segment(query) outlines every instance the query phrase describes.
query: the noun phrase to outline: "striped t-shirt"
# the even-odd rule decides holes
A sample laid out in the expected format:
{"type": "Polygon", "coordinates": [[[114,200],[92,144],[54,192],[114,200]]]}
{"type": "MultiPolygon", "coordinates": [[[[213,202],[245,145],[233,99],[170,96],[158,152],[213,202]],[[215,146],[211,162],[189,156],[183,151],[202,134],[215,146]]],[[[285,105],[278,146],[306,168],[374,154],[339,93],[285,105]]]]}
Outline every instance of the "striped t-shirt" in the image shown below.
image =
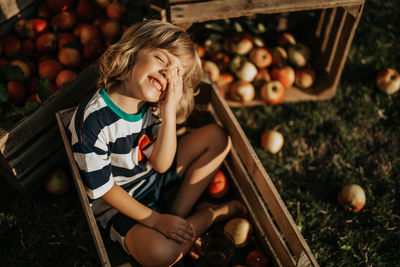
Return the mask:
{"type": "Polygon", "coordinates": [[[138,114],[128,114],[115,105],[109,97],[103,88],[87,96],[78,106],[74,113],[69,126],[69,135],[75,160],[79,168],[81,176],[91,203],[92,209],[97,219],[103,227],[117,211],[100,198],[116,183],[133,196],[134,192],[148,186],[148,178],[155,172],[147,159],[150,155],[159,129],[159,122],[154,116],[146,104],[142,106],[138,114]]]}

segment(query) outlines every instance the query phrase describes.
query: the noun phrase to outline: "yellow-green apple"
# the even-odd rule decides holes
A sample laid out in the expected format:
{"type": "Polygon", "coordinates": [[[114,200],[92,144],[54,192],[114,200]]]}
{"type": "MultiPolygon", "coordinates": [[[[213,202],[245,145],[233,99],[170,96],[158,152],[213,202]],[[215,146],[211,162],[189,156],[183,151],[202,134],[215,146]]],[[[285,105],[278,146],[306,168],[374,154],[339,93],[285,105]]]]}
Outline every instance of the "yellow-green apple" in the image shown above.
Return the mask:
{"type": "Polygon", "coordinates": [[[66,69],[60,71],[57,76],[55,81],[57,88],[61,88],[61,87],[69,82],[74,79],[77,75],[74,71],[66,69]]]}
{"type": "Polygon", "coordinates": [[[223,230],[232,236],[234,240],[235,246],[240,248],[245,246],[249,244],[250,234],[252,231],[252,226],[250,222],[246,219],[241,217],[235,217],[237,218],[230,219],[225,225],[223,230]]]}
{"type": "Polygon", "coordinates": [[[37,38],[35,42],[37,51],[42,53],[45,52],[52,52],[57,50],[57,39],[55,34],[50,32],[46,32],[37,37],[37,38]]]}
{"type": "Polygon", "coordinates": [[[45,19],[37,18],[32,18],[34,19],[29,19],[26,23],[25,27],[26,33],[29,38],[34,39],[41,34],[48,31],[48,23],[45,19]]]}
{"type": "Polygon", "coordinates": [[[294,36],[290,33],[286,32],[282,33],[280,33],[277,37],[276,42],[278,45],[279,46],[285,47],[289,46],[294,45],[296,44],[296,40],[294,36]]]}
{"type": "Polygon", "coordinates": [[[280,81],[284,88],[290,88],[294,84],[295,78],[295,73],[294,69],[291,66],[287,65],[289,66],[277,67],[273,68],[271,72],[271,76],[272,80],[276,80],[280,81]]]}
{"type": "Polygon", "coordinates": [[[230,49],[232,53],[239,55],[244,55],[248,54],[253,47],[253,38],[249,33],[245,32],[240,32],[242,33],[236,33],[232,38],[230,41],[230,49]]]}
{"type": "Polygon", "coordinates": [[[280,103],[281,103],[285,93],[285,89],[282,84],[278,81],[277,80],[273,80],[271,81],[265,82],[263,86],[260,89],[260,97],[267,103],[271,105],[276,105],[280,103]]]}
{"type": "Polygon", "coordinates": [[[56,169],[51,172],[50,176],[46,179],[45,184],[45,189],[48,193],[56,195],[61,195],[67,192],[70,187],[70,180],[66,173],[63,169],[56,169]]]}
{"type": "Polygon", "coordinates": [[[267,68],[259,68],[257,72],[257,74],[252,83],[257,89],[261,88],[264,83],[271,80],[271,77],[269,72],[267,68]]]}
{"type": "Polygon", "coordinates": [[[12,33],[7,33],[1,37],[2,46],[4,51],[4,55],[7,57],[11,57],[14,56],[20,52],[21,48],[21,43],[20,39],[14,34],[12,33]]]}
{"type": "Polygon", "coordinates": [[[290,63],[291,64],[296,67],[302,67],[306,66],[310,58],[310,49],[306,45],[301,43],[297,43],[296,45],[289,46],[288,49],[288,59],[290,63]]]}
{"type": "Polygon", "coordinates": [[[389,95],[391,95],[399,91],[400,87],[400,75],[395,69],[391,68],[387,68],[383,70],[382,70],[377,74],[376,81],[377,87],[382,91],[389,95]]]}
{"type": "Polygon", "coordinates": [[[244,103],[246,103],[250,102],[254,99],[255,95],[255,90],[254,86],[250,82],[242,80],[238,80],[231,84],[231,86],[229,90],[229,95],[231,99],[244,103]]]}
{"type": "Polygon", "coordinates": [[[209,60],[205,60],[202,65],[203,71],[209,73],[211,80],[215,82],[219,79],[220,74],[220,70],[216,63],[213,63],[215,62],[209,60]]]}
{"type": "Polygon", "coordinates": [[[265,43],[263,39],[261,37],[255,36],[253,39],[254,46],[257,47],[265,47],[265,43]]]}
{"type": "Polygon", "coordinates": [[[31,70],[27,62],[20,60],[15,59],[17,60],[12,60],[10,63],[11,65],[19,67],[22,70],[23,74],[23,78],[22,76],[21,80],[25,80],[29,78],[31,75],[31,70]]]}
{"type": "Polygon", "coordinates": [[[231,71],[235,74],[238,79],[245,81],[252,82],[257,74],[257,69],[255,65],[249,61],[248,62],[247,58],[239,55],[236,55],[231,61],[230,63],[230,67],[231,71]]]}
{"type": "Polygon", "coordinates": [[[64,66],[68,68],[75,68],[79,66],[81,62],[82,57],[80,51],[77,49],[69,47],[63,47],[59,50],[58,55],[58,59],[60,63],[64,66]]]}
{"type": "Polygon", "coordinates": [[[207,189],[209,195],[214,198],[221,198],[227,194],[229,188],[228,181],[228,180],[225,174],[220,169],[214,176],[207,189]]]}
{"type": "Polygon", "coordinates": [[[25,98],[27,94],[27,91],[25,87],[22,82],[18,81],[9,81],[6,86],[6,89],[8,93],[10,98],[9,99],[10,102],[15,105],[23,105],[25,101],[25,98]]]}
{"type": "Polygon", "coordinates": [[[255,47],[257,48],[253,48],[250,52],[249,58],[252,63],[255,64],[256,67],[260,68],[264,68],[270,66],[272,62],[272,56],[271,52],[268,48],[264,47],[255,47]]]}
{"type": "Polygon", "coordinates": [[[279,152],[282,148],[284,144],[284,136],[278,131],[274,129],[266,129],[263,133],[261,137],[261,145],[264,150],[270,153],[275,154],[279,152]]]}
{"type": "Polygon", "coordinates": [[[364,206],[366,202],[366,196],[364,191],[362,187],[356,184],[348,184],[342,188],[338,195],[338,202],[341,207],[348,211],[357,212],[361,210],[364,206]]]}
{"type": "Polygon", "coordinates": [[[303,67],[295,70],[295,85],[300,88],[304,89],[308,88],[313,85],[313,84],[315,80],[315,70],[310,67],[303,67]]]}
{"type": "Polygon", "coordinates": [[[108,17],[108,18],[112,19],[119,20],[123,17],[122,16],[126,9],[125,5],[119,2],[113,2],[106,6],[106,13],[108,17]]]}
{"type": "Polygon", "coordinates": [[[272,60],[272,65],[284,65],[286,62],[288,57],[287,52],[283,47],[279,46],[276,46],[271,48],[272,60]]]}
{"type": "Polygon", "coordinates": [[[47,59],[49,60],[44,60],[44,61],[40,63],[38,71],[40,79],[41,78],[47,78],[51,81],[54,81],[56,78],[58,74],[62,69],[62,66],[60,62],[56,60],[52,59],[47,59]]]}
{"type": "Polygon", "coordinates": [[[225,93],[229,91],[230,86],[234,80],[234,77],[229,73],[221,73],[218,80],[216,82],[217,87],[222,91],[225,93]]]}
{"type": "Polygon", "coordinates": [[[64,30],[69,30],[73,28],[75,25],[76,21],[76,17],[74,13],[68,11],[64,11],[62,12],[61,12],[52,17],[51,22],[54,28],[64,30]]]}

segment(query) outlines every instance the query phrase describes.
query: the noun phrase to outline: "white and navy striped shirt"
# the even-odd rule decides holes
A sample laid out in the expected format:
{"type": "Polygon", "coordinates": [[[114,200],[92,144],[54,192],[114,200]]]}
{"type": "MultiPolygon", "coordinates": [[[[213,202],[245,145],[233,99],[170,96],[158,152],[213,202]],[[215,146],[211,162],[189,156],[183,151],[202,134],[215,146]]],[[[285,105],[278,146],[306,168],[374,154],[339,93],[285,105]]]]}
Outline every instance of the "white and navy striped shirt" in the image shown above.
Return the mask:
{"type": "Polygon", "coordinates": [[[127,114],[112,102],[104,89],[99,89],[88,96],[81,102],[74,113],[69,126],[69,135],[73,153],[79,169],[87,193],[91,200],[92,209],[98,220],[104,227],[110,218],[116,214],[116,210],[112,208],[100,198],[116,183],[124,189],[132,196],[135,191],[148,186],[148,178],[155,172],[147,159],[150,155],[159,129],[159,122],[145,103],[138,114],[127,114]]]}

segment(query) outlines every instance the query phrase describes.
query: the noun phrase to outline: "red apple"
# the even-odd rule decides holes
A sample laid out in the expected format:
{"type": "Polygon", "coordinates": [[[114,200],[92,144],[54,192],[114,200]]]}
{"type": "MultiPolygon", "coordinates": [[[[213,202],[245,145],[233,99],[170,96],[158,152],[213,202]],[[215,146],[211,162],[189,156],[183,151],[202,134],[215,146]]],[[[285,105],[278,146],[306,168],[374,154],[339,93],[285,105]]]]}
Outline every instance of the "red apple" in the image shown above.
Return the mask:
{"type": "Polygon", "coordinates": [[[25,19],[18,19],[14,24],[14,30],[20,38],[25,38],[27,37],[26,26],[27,20],[25,19]]]}
{"type": "Polygon", "coordinates": [[[242,33],[238,33],[233,36],[233,37],[230,41],[230,45],[229,45],[231,52],[240,55],[245,55],[249,53],[253,47],[253,38],[249,33],[243,32],[242,33]]]}
{"type": "Polygon", "coordinates": [[[70,180],[66,172],[62,169],[56,169],[51,172],[50,176],[46,179],[45,184],[45,189],[48,193],[56,195],[61,195],[67,192],[70,187],[70,180]]]}
{"type": "Polygon", "coordinates": [[[294,84],[295,78],[295,73],[294,69],[290,66],[285,66],[283,67],[276,67],[272,69],[271,76],[272,80],[277,80],[281,82],[285,89],[286,88],[290,88],[294,84]]]}
{"type": "Polygon", "coordinates": [[[77,40],[74,34],[70,33],[71,32],[66,32],[61,35],[58,40],[58,48],[60,49],[66,44],[72,42],[76,42],[77,40]]]}
{"type": "Polygon", "coordinates": [[[230,67],[231,71],[235,74],[238,79],[245,81],[252,82],[257,74],[257,69],[255,65],[249,61],[244,57],[236,55],[230,62],[230,67]]]}
{"type": "Polygon", "coordinates": [[[48,30],[48,24],[46,20],[44,19],[36,18],[35,18],[28,20],[26,23],[26,32],[29,38],[34,39],[41,34],[47,32],[48,30]]]}
{"type": "Polygon", "coordinates": [[[400,87],[400,74],[394,69],[390,68],[386,68],[378,73],[376,79],[376,83],[378,88],[382,91],[389,95],[391,95],[399,91],[400,87]]]}
{"type": "Polygon", "coordinates": [[[295,72],[295,85],[298,87],[303,89],[308,88],[313,85],[315,78],[315,72],[312,68],[308,67],[301,67],[303,68],[296,69],[295,72]]]}
{"type": "Polygon", "coordinates": [[[107,20],[100,23],[100,26],[99,26],[103,36],[106,39],[111,39],[118,35],[121,31],[121,25],[119,21],[111,19],[107,20]]]}
{"type": "Polygon", "coordinates": [[[263,133],[261,137],[261,145],[264,150],[270,153],[275,154],[279,152],[282,148],[284,144],[284,138],[282,134],[278,131],[273,129],[273,130],[266,129],[263,133]]]}
{"type": "Polygon", "coordinates": [[[37,51],[42,53],[45,52],[52,52],[57,50],[57,39],[55,34],[53,33],[48,32],[41,34],[36,40],[36,47],[37,51]]]}
{"type": "Polygon", "coordinates": [[[80,0],[75,10],[77,16],[80,20],[89,22],[93,20],[95,17],[95,8],[92,2],[93,1],[85,0],[80,0]]]}
{"type": "Polygon", "coordinates": [[[203,71],[208,72],[210,75],[212,81],[216,82],[219,78],[220,74],[220,70],[216,63],[212,62],[214,61],[207,60],[205,61],[204,61],[202,65],[203,71]]]}
{"type": "Polygon", "coordinates": [[[262,47],[255,47],[257,48],[253,48],[250,52],[249,58],[251,62],[255,64],[258,68],[264,68],[270,66],[272,62],[272,56],[271,52],[268,48],[262,47]]]}
{"type": "Polygon", "coordinates": [[[20,52],[21,48],[21,42],[14,33],[7,33],[1,37],[2,46],[4,51],[4,55],[7,57],[11,57],[14,56],[20,52]]]}
{"type": "Polygon", "coordinates": [[[262,99],[266,102],[271,105],[276,105],[282,102],[285,93],[285,89],[282,84],[279,81],[275,80],[274,80],[266,82],[261,88],[260,91],[260,95],[262,99]]]}
{"type": "Polygon", "coordinates": [[[282,65],[286,63],[288,56],[286,50],[282,47],[278,46],[274,46],[276,47],[271,48],[272,60],[272,65],[282,65]]]}
{"type": "Polygon", "coordinates": [[[30,39],[26,39],[22,41],[22,50],[21,52],[26,55],[33,56],[34,53],[36,48],[35,48],[36,46],[34,41],[30,39]]]}
{"type": "Polygon", "coordinates": [[[209,185],[207,190],[209,195],[214,198],[221,198],[226,195],[227,192],[229,187],[227,178],[225,174],[220,170],[214,175],[214,176],[210,184],[209,185]]]}
{"type": "Polygon", "coordinates": [[[246,266],[249,267],[268,267],[270,264],[270,262],[268,258],[264,253],[263,251],[259,250],[253,250],[247,255],[246,260],[246,266]]]}
{"type": "Polygon", "coordinates": [[[229,73],[221,73],[218,80],[216,82],[217,87],[222,91],[225,93],[228,92],[229,88],[234,80],[234,77],[229,73]]]}
{"type": "Polygon", "coordinates": [[[249,82],[241,80],[238,80],[231,85],[229,92],[230,98],[236,101],[239,101],[243,103],[247,103],[253,100],[255,96],[255,89],[253,85],[249,82]]]}
{"type": "Polygon", "coordinates": [[[310,58],[310,54],[311,54],[309,49],[306,45],[301,43],[297,43],[296,45],[289,46],[288,51],[288,59],[290,63],[291,64],[297,68],[306,66],[310,58]]]}
{"type": "Polygon", "coordinates": [[[279,34],[276,40],[276,41],[279,46],[286,47],[291,45],[295,45],[296,44],[296,40],[292,34],[290,33],[285,32],[280,34],[279,34]]]}
{"type": "Polygon", "coordinates": [[[125,5],[119,2],[111,2],[106,8],[106,13],[108,17],[108,18],[112,19],[119,20],[123,17],[122,16],[126,9],[125,5]]]}
{"type": "Polygon", "coordinates": [[[341,207],[348,211],[357,212],[361,210],[364,206],[366,202],[366,196],[364,191],[362,187],[356,184],[350,184],[345,186],[341,189],[341,190],[338,195],[338,202],[341,207]]]}
{"type": "Polygon", "coordinates": [[[31,75],[31,71],[29,66],[27,62],[20,60],[14,60],[10,62],[11,65],[16,66],[17,66],[22,70],[23,74],[22,80],[24,80],[28,79],[31,75]]]}
{"type": "Polygon", "coordinates": [[[54,81],[56,78],[58,74],[62,69],[62,67],[61,63],[56,60],[52,59],[50,59],[42,62],[39,66],[39,70],[38,70],[40,79],[41,78],[47,78],[51,81],[54,81]]]}
{"type": "Polygon", "coordinates": [[[64,11],[55,15],[51,20],[52,25],[57,29],[65,30],[69,30],[72,29],[75,25],[76,21],[76,17],[74,13],[68,11],[64,11]]]}
{"type": "Polygon", "coordinates": [[[26,89],[22,83],[18,81],[9,81],[6,86],[6,89],[10,97],[9,101],[13,104],[16,105],[23,105],[25,101],[25,98],[27,94],[27,90],[26,89]]]}
{"type": "Polygon", "coordinates": [[[65,69],[58,73],[57,77],[56,78],[56,84],[57,88],[61,88],[61,87],[69,82],[74,79],[77,75],[74,71],[65,69]]]}
{"type": "Polygon", "coordinates": [[[82,44],[85,44],[91,40],[100,38],[100,33],[99,29],[95,26],[87,24],[84,24],[80,26],[79,31],[78,30],[80,40],[82,44]]]}
{"type": "Polygon", "coordinates": [[[58,59],[61,64],[68,68],[75,68],[79,66],[81,62],[82,57],[80,52],[77,49],[69,47],[63,47],[59,50],[58,55],[58,59]]]}
{"type": "Polygon", "coordinates": [[[264,68],[259,68],[257,72],[257,74],[252,82],[255,87],[255,88],[259,89],[260,88],[267,82],[271,80],[271,77],[269,72],[268,69],[264,68]]]}

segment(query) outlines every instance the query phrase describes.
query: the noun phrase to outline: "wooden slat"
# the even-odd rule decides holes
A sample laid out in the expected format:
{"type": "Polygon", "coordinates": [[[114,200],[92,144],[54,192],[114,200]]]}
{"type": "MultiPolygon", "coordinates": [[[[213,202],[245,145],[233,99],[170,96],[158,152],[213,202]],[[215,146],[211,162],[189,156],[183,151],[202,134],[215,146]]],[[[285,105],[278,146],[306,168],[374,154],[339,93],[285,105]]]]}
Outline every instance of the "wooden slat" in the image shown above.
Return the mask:
{"type": "Polygon", "coordinates": [[[70,109],[66,111],[65,117],[63,115],[63,111],[57,112],[56,117],[61,135],[67,155],[70,166],[81,203],[83,207],[86,218],[93,237],[102,266],[111,266],[101,235],[92,211],[90,207],[89,203],[84,187],[83,183],[82,183],[77,165],[75,161],[65,129],[67,125],[66,121],[69,121],[68,116],[73,115],[70,109]]]}
{"type": "Polygon", "coordinates": [[[341,36],[344,23],[346,19],[347,13],[345,9],[343,8],[337,8],[337,15],[335,16],[334,25],[332,29],[327,48],[325,52],[325,56],[327,59],[325,67],[326,72],[329,73],[331,72],[331,68],[333,60],[341,55],[341,51],[337,51],[338,42],[344,36],[341,36]]]}
{"type": "Polygon", "coordinates": [[[334,1],[324,0],[310,0],[306,1],[296,0],[218,0],[220,1],[206,2],[185,3],[170,5],[170,21],[175,24],[181,24],[199,22],[222,19],[223,18],[229,18],[252,15],[256,13],[267,14],[285,12],[330,8],[341,6],[349,6],[362,3],[362,0],[338,0],[334,1]]]}
{"type": "Polygon", "coordinates": [[[219,91],[213,84],[212,86],[213,90],[211,102],[218,116],[230,133],[234,147],[237,149],[238,153],[266,203],[279,227],[296,257],[300,257],[301,253],[305,252],[314,266],[318,266],[318,264],[304,239],[299,232],[295,223],[274,185],[257,156],[251,145],[233,114],[226,103],[216,91],[219,91]]]}

